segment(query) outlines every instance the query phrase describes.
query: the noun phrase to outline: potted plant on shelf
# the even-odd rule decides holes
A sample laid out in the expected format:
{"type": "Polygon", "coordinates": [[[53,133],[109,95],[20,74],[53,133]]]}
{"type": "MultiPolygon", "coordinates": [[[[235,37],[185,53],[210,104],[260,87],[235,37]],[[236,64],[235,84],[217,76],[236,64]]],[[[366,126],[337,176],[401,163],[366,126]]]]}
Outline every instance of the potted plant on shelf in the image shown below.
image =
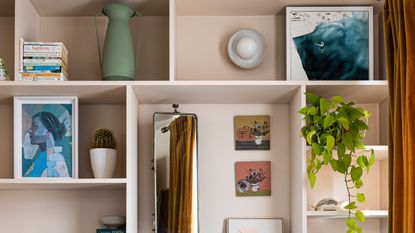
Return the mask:
{"type": "Polygon", "coordinates": [[[263,123],[258,121],[254,121],[253,123],[253,127],[251,129],[252,136],[253,134],[255,138],[255,144],[257,145],[261,145],[266,136],[270,131],[270,124],[268,121],[264,121],[263,123]]]}
{"type": "Polygon", "coordinates": [[[112,178],[116,165],[117,158],[116,143],[115,139],[111,130],[103,128],[95,131],[94,136],[91,142],[91,146],[90,153],[91,164],[95,178],[112,178]]]}
{"type": "Polygon", "coordinates": [[[348,228],[347,233],[362,232],[362,229],[356,221],[365,222],[365,217],[363,212],[358,209],[357,203],[361,203],[365,202],[365,195],[357,190],[363,186],[362,176],[364,171],[369,172],[370,168],[375,160],[375,155],[372,149],[369,158],[364,154],[356,150],[366,148],[362,141],[368,128],[367,120],[370,114],[367,111],[357,106],[352,102],[346,102],[341,96],[335,96],[329,99],[323,98],[312,93],[305,93],[307,101],[307,106],[298,111],[304,116],[305,125],[301,130],[301,134],[306,140],[312,151],[311,156],[307,162],[307,170],[308,178],[311,188],[313,188],[317,179],[316,175],[323,166],[329,166],[333,171],[344,175],[344,180],[348,198],[347,203],[343,208],[348,211],[346,222],[348,228]]]}

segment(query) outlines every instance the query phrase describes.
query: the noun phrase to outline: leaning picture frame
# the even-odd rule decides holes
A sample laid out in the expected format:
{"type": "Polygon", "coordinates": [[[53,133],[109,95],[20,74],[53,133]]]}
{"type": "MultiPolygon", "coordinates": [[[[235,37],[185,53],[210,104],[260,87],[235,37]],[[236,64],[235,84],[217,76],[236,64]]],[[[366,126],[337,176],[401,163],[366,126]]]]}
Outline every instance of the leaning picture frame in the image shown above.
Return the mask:
{"type": "Polygon", "coordinates": [[[373,31],[373,6],[339,6],[337,7],[286,7],[286,60],[287,80],[303,81],[314,80],[374,80],[373,31]]]}
{"type": "Polygon", "coordinates": [[[283,228],[283,218],[229,218],[227,222],[227,233],[283,233],[284,229],[283,228]]]}
{"type": "Polygon", "coordinates": [[[14,177],[17,178],[78,178],[78,97],[72,96],[14,96],[14,177]]]}

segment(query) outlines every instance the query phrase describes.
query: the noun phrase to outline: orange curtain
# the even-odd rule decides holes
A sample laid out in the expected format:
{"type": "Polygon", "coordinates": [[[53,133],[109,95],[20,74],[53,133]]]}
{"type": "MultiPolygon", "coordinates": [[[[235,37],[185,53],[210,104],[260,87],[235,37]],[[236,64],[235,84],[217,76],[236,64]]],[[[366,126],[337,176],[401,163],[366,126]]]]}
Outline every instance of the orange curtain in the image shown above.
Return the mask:
{"type": "Polygon", "coordinates": [[[384,22],[385,42],[388,73],[389,91],[389,110],[390,114],[389,141],[389,233],[415,233],[415,0],[385,0],[384,22]]]}
{"type": "Polygon", "coordinates": [[[192,217],[193,211],[192,207],[193,195],[193,168],[196,138],[196,121],[194,117],[188,116],[181,116],[171,123],[169,127],[170,135],[170,171],[169,196],[168,219],[168,233],[193,233],[192,224],[192,217]]]}

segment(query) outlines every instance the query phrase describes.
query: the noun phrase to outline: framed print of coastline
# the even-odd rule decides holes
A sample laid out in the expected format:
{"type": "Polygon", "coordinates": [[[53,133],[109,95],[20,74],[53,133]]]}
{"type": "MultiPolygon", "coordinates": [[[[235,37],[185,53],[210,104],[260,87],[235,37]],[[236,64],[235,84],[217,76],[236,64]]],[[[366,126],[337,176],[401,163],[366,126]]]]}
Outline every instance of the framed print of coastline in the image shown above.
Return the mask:
{"type": "Polygon", "coordinates": [[[287,80],[373,80],[373,69],[374,65],[373,58],[373,7],[358,6],[360,7],[287,7],[286,12],[287,60],[287,80]]]}
{"type": "Polygon", "coordinates": [[[78,101],[78,97],[48,96],[40,96],[26,97],[14,97],[14,168],[14,174],[15,178],[77,178],[77,161],[78,101]]]}
{"type": "Polygon", "coordinates": [[[283,219],[279,218],[229,218],[228,221],[228,228],[227,233],[283,233],[283,219]]]}

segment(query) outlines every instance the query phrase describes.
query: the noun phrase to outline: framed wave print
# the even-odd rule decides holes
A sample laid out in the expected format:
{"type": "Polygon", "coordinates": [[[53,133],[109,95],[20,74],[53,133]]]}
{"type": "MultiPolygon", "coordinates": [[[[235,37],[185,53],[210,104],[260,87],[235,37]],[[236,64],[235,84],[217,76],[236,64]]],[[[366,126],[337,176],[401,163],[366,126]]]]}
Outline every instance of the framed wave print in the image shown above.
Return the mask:
{"type": "Polygon", "coordinates": [[[287,7],[286,12],[287,60],[287,80],[373,80],[373,69],[374,65],[373,58],[373,7],[287,7]]]}
{"type": "Polygon", "coordinates": [[[77,161],[78,101],[78,97],[48,96],[37,96],[31,97],[14,97],[14,168],[14,174],[15,178],[77,178],[77,161]]]}

